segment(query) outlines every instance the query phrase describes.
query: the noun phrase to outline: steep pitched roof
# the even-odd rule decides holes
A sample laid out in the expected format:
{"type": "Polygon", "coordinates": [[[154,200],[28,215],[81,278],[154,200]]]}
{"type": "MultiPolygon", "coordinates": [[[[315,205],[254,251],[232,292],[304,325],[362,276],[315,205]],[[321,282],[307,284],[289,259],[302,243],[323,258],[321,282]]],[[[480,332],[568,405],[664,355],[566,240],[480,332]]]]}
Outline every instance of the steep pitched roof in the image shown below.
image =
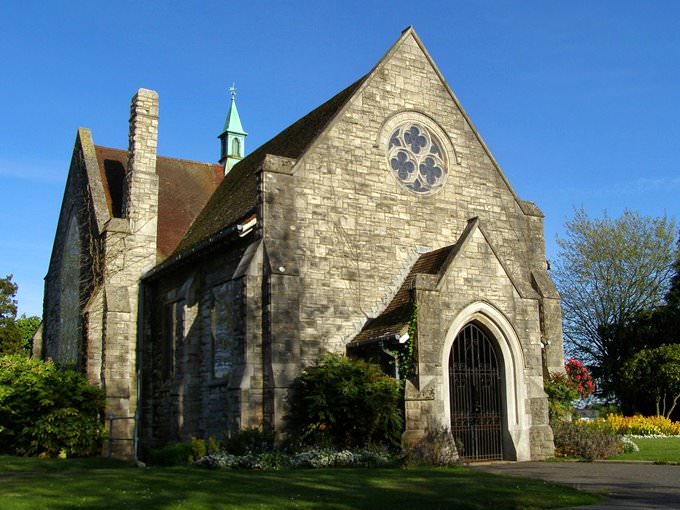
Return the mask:
{"type": "MultiPolygon", "coordinates": [[[[159,196],[157,252],[159,261],[164,260],[174,251],[182,237],[222,180],[224,171],[220,165],[158,156],[156,170],[159,177],[159,196]]],[[[123,193],[127,164],[127,151],[99,146],[95,146],[100,173],[109,210],[112,217],[122,217],[123,193]]]]}
{"type": "Polygon", "coordinates": [[[250,213],[256,207],[257,191],[257,179],[256,174],[262,162],[267,154],[295,159],[302,155],[309,146],[324,129],[364,81],[364,76],[323,104],[278,134],[234,166],[191,226],[177,248],[177,254],[187,250],[198,243],[214,235],[250,213]]]}
{"type": "Polygon", "coordinates": [[[382,313],[377,317],[368,321],[364,326],[361,332],[352,340],[351,345],[357,345],[392,333],[399,334],[407,327],[410,320],[412,309],[412,300],[410,291],[417,274],[438,274],[453,249],[454,244],[440,249],[429,252],[419,257],[412,267],[404,281],[392,300],[382,313]]]}

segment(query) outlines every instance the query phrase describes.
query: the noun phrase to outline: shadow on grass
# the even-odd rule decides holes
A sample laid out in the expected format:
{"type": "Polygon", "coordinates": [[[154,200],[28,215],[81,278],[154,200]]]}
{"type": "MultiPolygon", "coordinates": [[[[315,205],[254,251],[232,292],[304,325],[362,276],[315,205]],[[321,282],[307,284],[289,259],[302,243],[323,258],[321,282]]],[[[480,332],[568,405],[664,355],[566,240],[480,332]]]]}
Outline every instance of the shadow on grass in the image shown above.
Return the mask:
{"type": "MultiPolygon", "coordinates": [[[[0,507],[12,509],[47,508],[56,510],[73,508],[124,509],[142,508],[151,510],[177,508],[206,509],[256,509],[321,508],[335,510],[368,509],[412,510],[416,508],[440,509],[449,508],[472,509],[535,509],[588,504],[600,500],[597,496],[581,493],[569,488],[544,482],[497,476],[460,469],[337,469],[270,472],[202,470],[197,468],[152,468],[140,469],[80,461],[52,462],[36,470],[16,469],[10,471],[24,476],[0,477],[0,507]]],[[[0,457],[0,473],[7,474],[4,459],[0,457]]]]}

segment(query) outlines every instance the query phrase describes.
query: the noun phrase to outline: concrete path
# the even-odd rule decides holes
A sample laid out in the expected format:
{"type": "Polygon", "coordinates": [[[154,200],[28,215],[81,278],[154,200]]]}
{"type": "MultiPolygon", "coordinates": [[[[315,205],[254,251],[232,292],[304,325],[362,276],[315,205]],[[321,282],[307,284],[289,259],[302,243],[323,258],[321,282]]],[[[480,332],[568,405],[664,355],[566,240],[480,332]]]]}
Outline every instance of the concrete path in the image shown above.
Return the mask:
{"type": "Polygon", "coordinates": [[[520,463],[497,463],[481,465],[471,465],[471,469],[497,474],[541,479],[573,486],[581,490],[604,493],[610,496],[601,503],[577,508],[590,510],[613,509],[680,509],[680,465],[658,465],[642,463],[625,463],[603,462],[590,463],[576,462],[522,462],[520,463]]]}

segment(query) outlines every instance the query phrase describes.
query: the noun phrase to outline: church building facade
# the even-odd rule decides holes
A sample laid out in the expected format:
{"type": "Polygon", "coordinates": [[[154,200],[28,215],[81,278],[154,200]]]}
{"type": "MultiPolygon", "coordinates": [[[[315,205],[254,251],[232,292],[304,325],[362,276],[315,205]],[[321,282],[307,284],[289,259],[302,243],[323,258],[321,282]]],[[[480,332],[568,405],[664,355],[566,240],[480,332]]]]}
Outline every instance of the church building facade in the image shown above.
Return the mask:
{"type": "Polygon", "coordinates": [[[140,89],[132,101],[128,151],[95,146],[88,130],[79,129],[45,286],[43,335],[34,354],[80,367],[92,381],[106,388],[108,414],[138,417],[138,422],[119,420],[116,435],[136,435],[142,451],[173,441],[227,434],[249,427],[283,428],[288,390],[303,368],[314,364],[325,352],[385,360],[401,349],[412,351],[412,366],[395,368],[405,379],[405,442],[418,441],[430,428],[450,427],[467,459],[542,459],[554,453],[543,383],[545,373],[562,370],[563,354],[559,296],[546,270],[542,212],[534,204],[518,197],[413,29],[409,27],[370,72],[248,155],[234,95],[221,138],[221,159],[217,165],[157,157],[158,99],[156,92],[140,89]]]}

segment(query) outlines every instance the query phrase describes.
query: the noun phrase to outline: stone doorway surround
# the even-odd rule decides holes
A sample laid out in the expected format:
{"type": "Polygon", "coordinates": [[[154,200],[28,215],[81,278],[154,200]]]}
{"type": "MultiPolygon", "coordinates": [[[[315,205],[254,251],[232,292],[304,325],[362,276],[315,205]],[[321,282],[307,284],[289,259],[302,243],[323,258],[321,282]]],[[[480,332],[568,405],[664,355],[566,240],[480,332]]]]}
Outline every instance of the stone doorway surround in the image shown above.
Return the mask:
{"type": "Polygon", "coordinates": [[[454,341],[465,326],[471,322],[475,322],[483,326],[495,340],[501,355],[500,362],[503,374],[502,380],[503,424],[503,445],[504,455],[507,460],[527,461],[531,459],[527,417],[525,410],[525,402],[527,398],[526,383],[524,376],[525,365],[523,351],[517,334],[507,318],[498,310],[487,302],[477,301],[467,306],[460,312],[449,326],[441,352],[442,382],[442,398],[445,415],[444,423],[451,424],[450,393],[450,383],[448,375],[449,358],[454,341]]]}

